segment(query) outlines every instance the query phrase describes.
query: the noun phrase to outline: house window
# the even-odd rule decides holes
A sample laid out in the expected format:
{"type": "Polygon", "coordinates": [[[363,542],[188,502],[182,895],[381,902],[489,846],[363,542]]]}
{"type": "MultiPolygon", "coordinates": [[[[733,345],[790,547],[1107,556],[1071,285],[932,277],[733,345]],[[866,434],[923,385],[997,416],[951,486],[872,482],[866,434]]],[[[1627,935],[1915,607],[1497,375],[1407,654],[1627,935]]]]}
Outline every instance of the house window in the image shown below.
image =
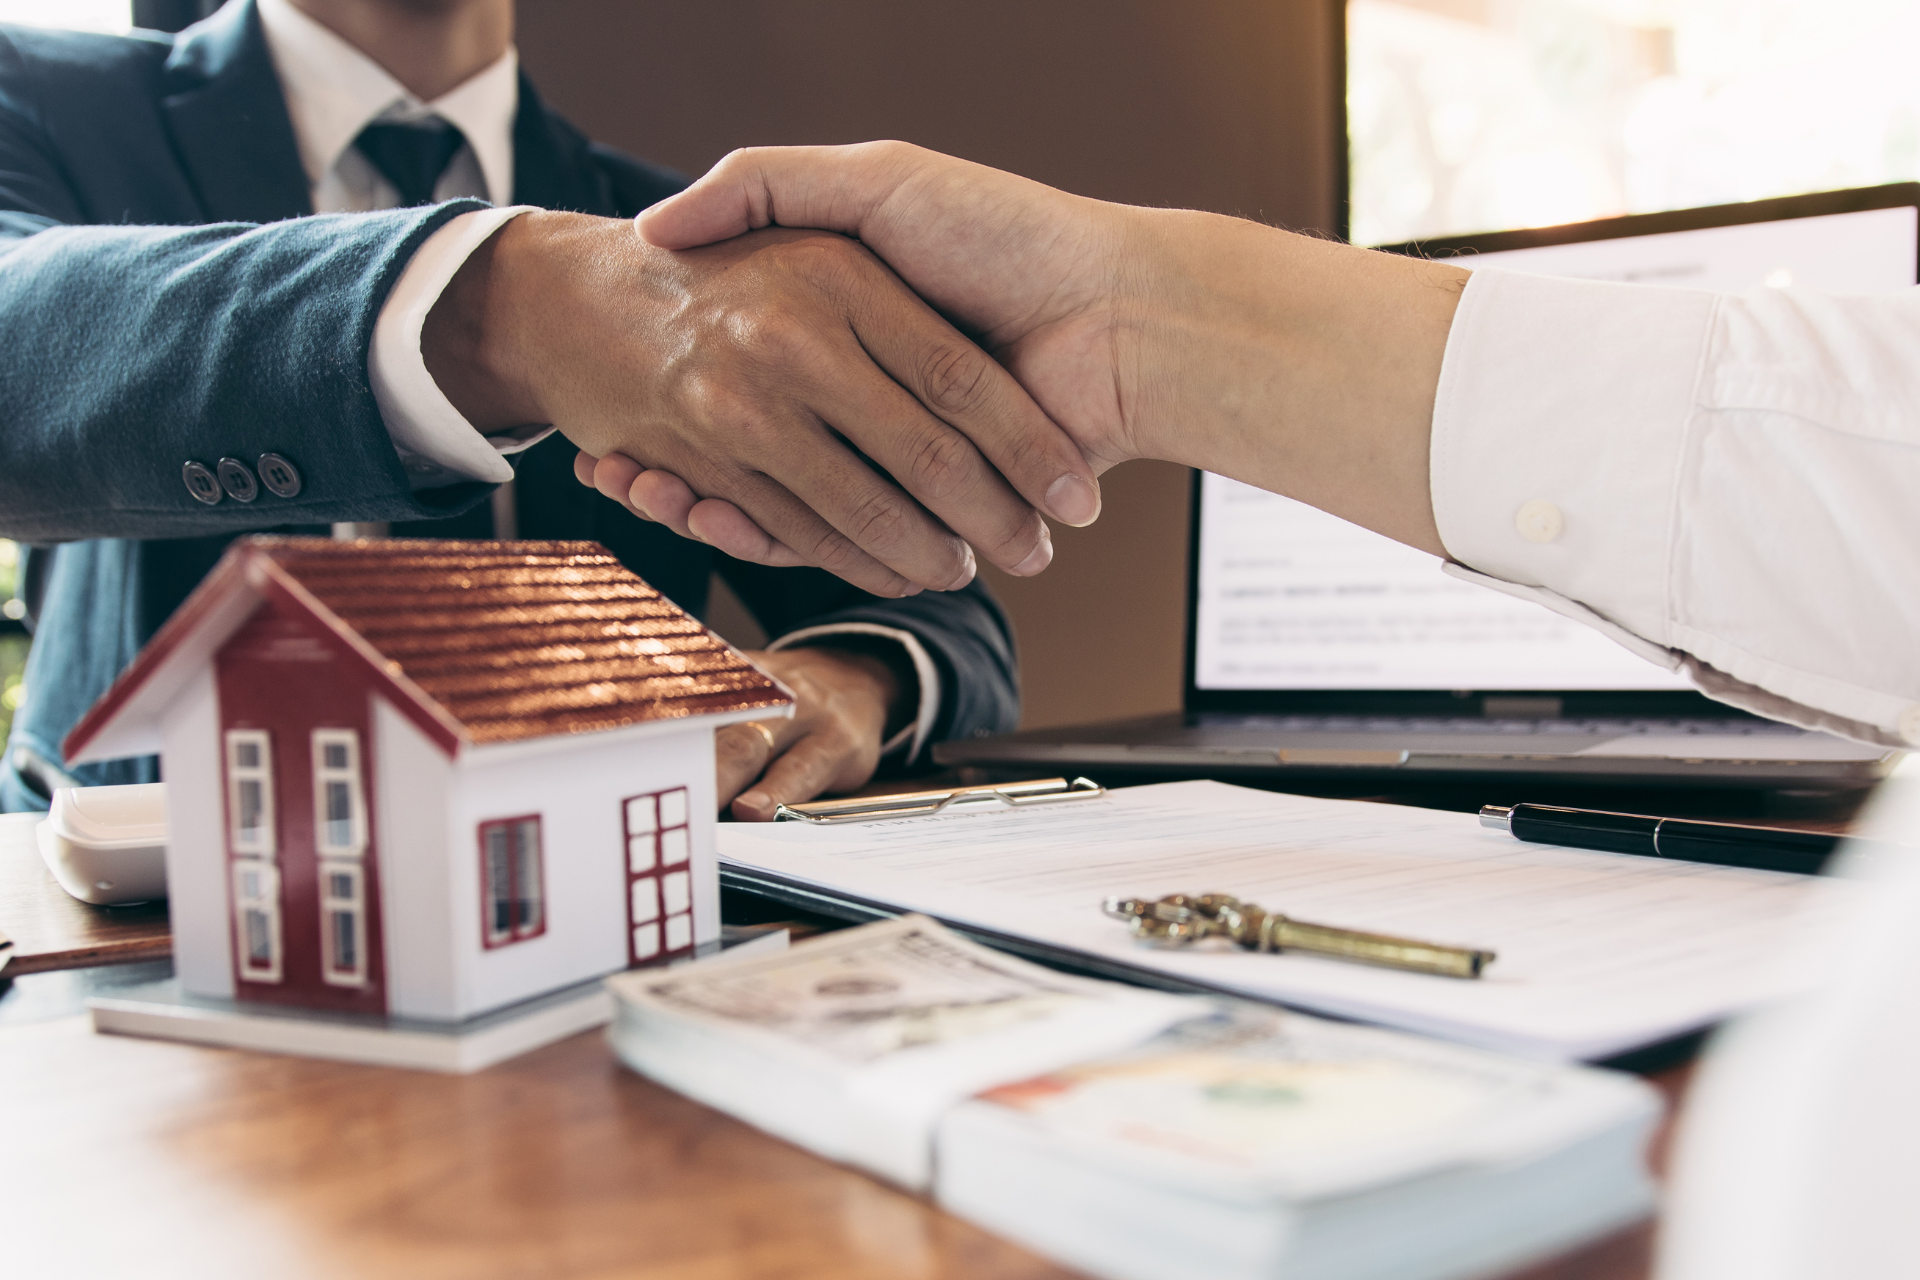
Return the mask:
{"type": "Polygon", "coordinates": [[[543,855],[540,818],[536,815],[482,822],[479,827],[484,940],[488,949],[537,936],[545,931],[543,855]]]}
{"type": "Polygon", "coordinates": [[[273,864],[257,858],[241,858],[232,863],[234,908],[238,957],[237,972],[242,981],[279,983],[282,975],[282,945],[278,870],[273,864]]]}
{"type": "Polygon", "coordinates": [[[226,735],[230,848],[236,854],[272,857],[275,851],[274,801],[270,735],[262,730],[229,730],[226,735]]]}
{"type": "Polygon", "coordinates": [[[367,821],[357,732],[345,729],[317,729],[312,734],[316,847],[322,857],[361,857],[367,845],[367,821]]]}
{"type": "Polygon", "coordinates": [[[628,877],[630,963],[638,965],[693,946],[691,874],[688,864],[691,856],[690,795],[685,787],[631,797],[623,801],[628,877]]]}
{"type": "Polygon", "coordinates": [[[329,984],[357,987],[367,985],[366,920],[363,868],[355,862],[323,862],[320,866],[323,977],[329,984]]]}

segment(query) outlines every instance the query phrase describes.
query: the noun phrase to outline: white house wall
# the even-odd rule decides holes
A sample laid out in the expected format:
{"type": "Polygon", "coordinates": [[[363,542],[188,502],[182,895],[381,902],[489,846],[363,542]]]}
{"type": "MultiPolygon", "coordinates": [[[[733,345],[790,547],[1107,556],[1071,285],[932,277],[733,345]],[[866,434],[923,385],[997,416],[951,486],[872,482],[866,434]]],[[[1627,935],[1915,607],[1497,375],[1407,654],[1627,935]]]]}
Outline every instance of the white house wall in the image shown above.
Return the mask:
{"type": "Polygon", "coordinates": [[[459,1018],[458,920],[473,900],[456,895],[451,865],[449,826],[455,764],[408,719],[377,693],[372,700],[375,847],[381,891],[382,940],[389,1012],[395,1015],[440,1020],[459,1018]]]}
{"type": "Polygon", "coordinates": [[[703,721],[667,733],[583,735],[539,754],[489,758],[487,747],[465,752],[453,784],[451,890],[461,975],[461,1017],[472,1015],[625,968],[627,961],[626,871],[621,802],[629,796],[685,786],[690,792],[695,941],[718,938],[719,912],[714,832],[715,788],[711,724],[703,721]],[[541,815],[548,916],[545,934],[488,950],[483,946],[478,823],[530,814],[541,815]]]}
{"type": "Polygon", "coordinates": [[[219,706],[212,665],[206,662],[186,681],[158,718],[168,803],[168,835],[166,860],[175,971],[185,990],[194,995],[228,999],[234,994],[231,927],[224,827],[224,790],[221,777],[219,706]]]}

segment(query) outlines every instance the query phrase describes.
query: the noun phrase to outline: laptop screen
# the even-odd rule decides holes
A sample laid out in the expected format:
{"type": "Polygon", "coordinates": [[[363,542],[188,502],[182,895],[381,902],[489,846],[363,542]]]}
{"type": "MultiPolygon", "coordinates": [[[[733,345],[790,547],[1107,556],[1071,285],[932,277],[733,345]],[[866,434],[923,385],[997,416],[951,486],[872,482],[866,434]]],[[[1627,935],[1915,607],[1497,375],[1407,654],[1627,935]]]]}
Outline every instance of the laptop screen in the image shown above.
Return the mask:
{"type": "MultiPolygon", "coordinates": [[[[1594,631],[1541,606],[1445,576],[1437,559],[1291,500],[1207,473],[1197,484],[1189,681],[1193,691],[1676,691],[1690,688],[1685,680],[1643,661],[1594,631]]],[[[1395,248],[1444,256],[1469,269],[1485,266],[1550,275],[1732,291],[1789,286],[1841,293],[1892,291],[1916,284],[1920,213],[1911,186],[1639,217],[1395,248]],[[1851,195],[1901,198],[1901,205],[1820,213],[1851,195]],[[1757,211],[1777,206],[1772,220],[1751,221],[1757,211]]]]}

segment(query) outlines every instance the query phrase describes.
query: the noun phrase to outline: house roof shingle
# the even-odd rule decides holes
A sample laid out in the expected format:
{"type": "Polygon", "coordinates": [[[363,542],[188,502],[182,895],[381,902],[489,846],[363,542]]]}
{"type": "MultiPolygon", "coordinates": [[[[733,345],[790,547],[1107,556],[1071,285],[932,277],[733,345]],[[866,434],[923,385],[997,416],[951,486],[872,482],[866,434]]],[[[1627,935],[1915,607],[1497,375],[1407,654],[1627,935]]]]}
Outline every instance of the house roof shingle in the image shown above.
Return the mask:
{"type": "Polygon", "coordinates": [[[279,600],[309,613],[364,662],[412,720],[450,755],[464,742],[479,745],[578,734],[704,715],[790,715],[791,697],[786,690],[594,543],[256,537],[239,540],[68,735],[64,751],[70,762],[155,750],[155,717],[193,665],[205,661],[265,600],[279,600]]]}
{"type": "Polygon", "coordinates": [[[450,716],[476,744],[603,730],[648,721],[788,704],[782,688],[598,545],[590,542],[474,542],[289,538],[253,540],[249,548],[272,562],[450,716]]]}

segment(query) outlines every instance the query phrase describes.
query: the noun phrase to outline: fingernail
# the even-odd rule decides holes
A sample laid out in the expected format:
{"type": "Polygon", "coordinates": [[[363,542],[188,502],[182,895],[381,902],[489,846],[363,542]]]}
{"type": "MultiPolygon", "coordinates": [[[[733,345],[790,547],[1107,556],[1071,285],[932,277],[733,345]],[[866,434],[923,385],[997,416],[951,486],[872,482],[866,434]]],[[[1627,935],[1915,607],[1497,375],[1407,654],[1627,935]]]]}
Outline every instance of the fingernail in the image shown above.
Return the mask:
{"type": "Polygon", "coordinates": [[[965,559],[964,570],[944,589],[949,591],[962,589],[970,583],[977,574],[977,563],[971,545],[963,544],[965,559]]]}
{"type": "Polygon", "coordinates": [[[1068,474],[1060,477],[1051,485],[1046,495],[1047,511],[1055,518],[1072,527],[1084,527],[1094,522],[1100,514],[1101,504],[1098,488],[1076,474],[1068,474]]]}
{"type": "Polygon", "coordinates": [[[1043,537],[1033,551],[1009,572],[1015,576],[1032,576],[1038,574],[1049,565],[1054,555],[1054,551],[1049,537],[1043,537]]]}
{"type": "Polygon", "coordinates": [[[766,792],[756,789],[742,794],[735,799],[735,805],[746,809],[755,814],[767,814],[773,809],[772,800],[766,792]]]}

